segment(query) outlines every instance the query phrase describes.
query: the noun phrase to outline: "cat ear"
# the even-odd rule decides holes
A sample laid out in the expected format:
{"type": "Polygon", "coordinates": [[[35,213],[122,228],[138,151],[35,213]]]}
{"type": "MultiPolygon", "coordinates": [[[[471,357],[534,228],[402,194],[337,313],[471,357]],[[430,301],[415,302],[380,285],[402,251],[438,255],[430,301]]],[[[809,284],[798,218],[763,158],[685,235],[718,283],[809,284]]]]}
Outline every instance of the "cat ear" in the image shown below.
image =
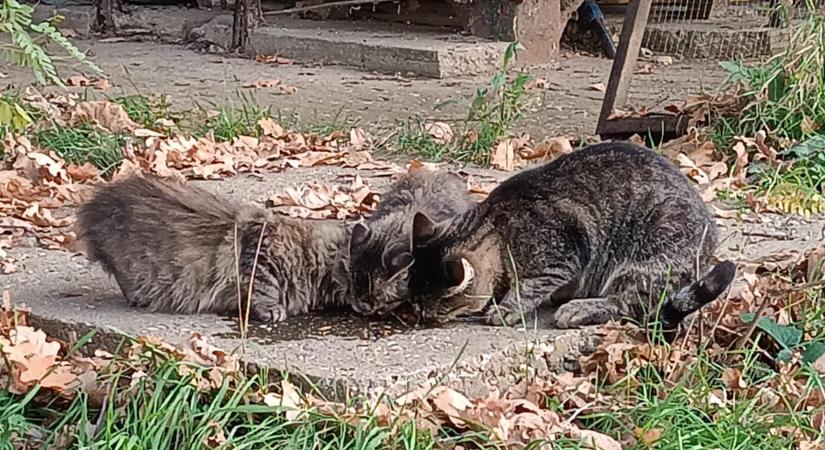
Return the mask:
{"type": "Polygon", "coordinates": [[[458,286],[464,283],[465,277],[467,275],[465,272],[465,265],[462,259],[452,259],[444,262],[443,269],[446,283],[450,287],[458,286]]]}
{"type": "Polygon", "coordinates": [[[400,247],[398,247],[385,251],[382,257],[382,262],[386,270],[392,275],[393,275],[411,266],[414,261],[413,255],[408,251],[400,247]]]}
{"type": "Polygon", "coordinates": [[[354,227],[351,233],[349,246],[351,252],[353,248],[355,248],[365,243],[368,239],[371,233],[370,229],[366,225],[362,223],[357,223],[354,227]]]}
{"type": "Polygon", "coordinates": [[[414,215],[412,227],[412,240],[413,244],[428,242],[436,236],[437,230],[437,224],[429,217],[425,213],[418,212],[414,215]]]}

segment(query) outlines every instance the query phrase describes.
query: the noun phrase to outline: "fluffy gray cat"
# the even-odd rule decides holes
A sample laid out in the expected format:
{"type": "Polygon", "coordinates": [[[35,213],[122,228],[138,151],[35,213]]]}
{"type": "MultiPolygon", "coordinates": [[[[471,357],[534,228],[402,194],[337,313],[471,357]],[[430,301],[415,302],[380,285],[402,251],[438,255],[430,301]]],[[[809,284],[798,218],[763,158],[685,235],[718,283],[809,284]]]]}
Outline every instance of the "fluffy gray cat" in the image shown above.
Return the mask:
{"type": "Polygon", "coordinates": [[[469,194],[458,177],[440,172],[416,171],[403,176],[390,187],[374,215],[364,224],[348,226],[339,222],[295,219],[276,214],[255,206],[243,206],[217,197],[202,189],[149,175],[139,176],[102,186],[79,211],[78,234],[89,258],[101,264],[104,270],[113,276],[129,304],[156,311],[179,313],[237,313],[239,292],[245,303],[250,279],[254,276],[251,315],[252,319],[277,322],[292,316],[329,307],[348,305],[358,313],[368,315],[386,311],[375,307],[374,294],[391,291],[389,287],[408,283],[404,273],[411,257],[411,223],[415,211],[424,211],[441,220],[451,217],[443,211],[462,211],[469,206],[469,194]]]}
{"type": "Polygon", "coordinates": [[[734,278],[735,265],[722,261],[706,274],[718,236],[715,221],[689,180],[672,163],[652,151],[634,144],[617,142],[592,145],[541,166],[517,174],[498,186],[482,203],[451,221],[440,222],[422,213],[415,216],[413,230],[415,264],[411,267],[410,293],[424,317],[440,321],[483,312],[491,324],[514,324],[542,304],[556,305],[555,322],[559,329],[598,324],[628,316],[641,319],[646,302],[654,303],[668,286],[670,291],[658,314],[664,329],[674,328],[683,318],[721,295],[734,278]]]}
{"type": "Polygon", "coordinates": [[[238,295],[246,301],[250,277],[254,276],[251,315],[254,319],[277,322],[292,316],[327,307],[346,304],[347,280],[334,278],[334,263],[343,256],[341,249],[347,238],[347,230],[343,223],[295,219],[276,214],[254,206],[239,206],[233,202],[221,199],[202,189],[146,175],[133,177],[101,187],[90,201],[81,206],[78,219],[79,236],[90,259],[99,262],[107,273],[112,274],[129,303],[155,311],[181,313],[238,313],[238,295]]]}

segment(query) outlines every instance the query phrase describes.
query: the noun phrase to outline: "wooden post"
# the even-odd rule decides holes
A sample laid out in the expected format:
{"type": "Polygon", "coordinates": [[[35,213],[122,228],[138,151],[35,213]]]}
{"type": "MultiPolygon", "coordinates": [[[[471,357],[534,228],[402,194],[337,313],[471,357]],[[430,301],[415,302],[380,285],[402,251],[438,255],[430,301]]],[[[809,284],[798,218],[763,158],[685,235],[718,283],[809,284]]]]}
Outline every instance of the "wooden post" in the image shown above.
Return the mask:
{"type": "Polygon", "coordinates": [[[597,135],[604,128],[604,124],[617,106],[623,106],[626,102],[630,84],[641,47],[642,40],[648,20],[650,8],[653,0],[631,0],[626,11],[616,55],[613,62],[609,80],[605,93],[596,131],[597,135]]]}

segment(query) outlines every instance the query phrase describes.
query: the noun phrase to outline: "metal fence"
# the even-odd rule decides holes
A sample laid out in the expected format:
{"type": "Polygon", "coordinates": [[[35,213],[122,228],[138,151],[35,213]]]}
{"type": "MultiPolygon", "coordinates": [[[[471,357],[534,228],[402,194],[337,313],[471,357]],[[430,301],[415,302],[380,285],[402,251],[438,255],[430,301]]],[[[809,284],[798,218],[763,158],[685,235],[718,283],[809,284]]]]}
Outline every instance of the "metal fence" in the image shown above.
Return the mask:
{"type": "Polygon", "coordinates": [[[788,41],[793,25],[817,10],[819,2],[782,0],[631,0],[627,6],[621,29],[619,45],[608,83],[597,132],[604,137],[626,137],[631,134],[681,134],[687,126],[686,121],[666,109],[690,96],[717,88],[726,76],[719,62],[731,60],[757,61],[766,59],[782,50],[788,41]],[[655,66],[671,65],[666,76],[658,76],[655,66]],[[628,117],[617,117],[617,111],[643,111],[638,114],[624,114],[628,117]]]}

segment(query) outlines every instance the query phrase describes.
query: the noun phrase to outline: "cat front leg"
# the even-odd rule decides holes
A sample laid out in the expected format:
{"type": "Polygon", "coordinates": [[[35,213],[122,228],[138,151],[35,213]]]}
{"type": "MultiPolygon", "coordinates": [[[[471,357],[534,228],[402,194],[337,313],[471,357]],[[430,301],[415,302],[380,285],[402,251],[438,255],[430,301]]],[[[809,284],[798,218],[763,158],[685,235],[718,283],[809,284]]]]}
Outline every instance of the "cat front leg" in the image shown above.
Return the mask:
{"type": "Polygon", "coordinates": [[[251,313],[251,317],[256,320],[269,323],[277,323],[286,320],[289,315],[289,312],[282,292],[275,283],[268,280],[261,280],[255,287],[251,304],[252,309],[251,313]]]}
{"type": "Polygon", "coordinates": [[[287,308],[275,302],[264,302],[253,304],[253,317],[260,321],[271,323],[277,323],[286,320],[288,316],[287,308]]]}
{"type": "Polygon", "coordinates": [[[492,325],[504,325],[511,326],[526,321],[526,317],[544,303],[550,301],[552,295],[560,288],[568,283],[570,276],[561,276],[557,275],[523,279],[517,287],[511,287],[501,301],[493,305],[487,317],[487,322],[492,325]]]}

